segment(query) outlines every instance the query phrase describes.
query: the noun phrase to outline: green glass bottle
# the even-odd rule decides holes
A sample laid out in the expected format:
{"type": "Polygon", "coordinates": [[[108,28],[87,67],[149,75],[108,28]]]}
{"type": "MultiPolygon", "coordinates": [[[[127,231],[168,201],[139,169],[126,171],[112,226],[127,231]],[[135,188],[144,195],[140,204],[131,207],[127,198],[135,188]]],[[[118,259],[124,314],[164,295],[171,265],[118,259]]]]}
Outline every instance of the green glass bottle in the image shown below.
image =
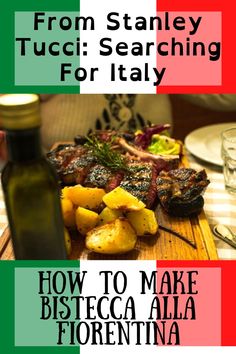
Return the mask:
{"type": "Polygon", "coordinates": [[[66,259],[66,254],[64,236],[64,228],[60,203],[59,186],[57,178],[53,169],[42,154],[40,139],[40,128],[39,99],[37,95],[27,94],[23,95],[14,94],[0,96],[0,111],[1,123],[6,132],[6,136],[9,161],[7,163],[2,173],[2,183],[13,246],[16,259],[22,260],[45,259],[66,259]]]}

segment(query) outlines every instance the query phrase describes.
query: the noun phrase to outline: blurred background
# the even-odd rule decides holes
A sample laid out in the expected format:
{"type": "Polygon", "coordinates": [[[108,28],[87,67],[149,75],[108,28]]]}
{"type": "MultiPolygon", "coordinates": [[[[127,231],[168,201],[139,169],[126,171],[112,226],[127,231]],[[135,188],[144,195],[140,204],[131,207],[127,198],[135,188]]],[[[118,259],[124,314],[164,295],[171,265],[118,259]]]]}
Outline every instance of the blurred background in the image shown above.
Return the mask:
{"type": "Polygon", "coordinates": [[[200,104],[193,103],[186,99],[187,95],[176,95],[172,94],[169,95],[171,103],[172,108],[173,124],[173,135],[174,137],[182,140],[193,130],[210,124],[214,124],[230,122],[236,122],[236,108],[232,107],[230,111],[224,111],[217,109],[212,108],[208,108],[198,105],[200,104]]]}

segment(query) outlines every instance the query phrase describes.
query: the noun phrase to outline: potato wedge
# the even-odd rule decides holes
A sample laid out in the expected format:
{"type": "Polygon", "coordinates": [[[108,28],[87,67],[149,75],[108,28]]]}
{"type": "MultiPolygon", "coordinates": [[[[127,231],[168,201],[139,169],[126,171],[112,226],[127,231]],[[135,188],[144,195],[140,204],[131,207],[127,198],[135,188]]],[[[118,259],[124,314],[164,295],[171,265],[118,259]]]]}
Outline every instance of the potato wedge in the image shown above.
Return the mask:
{"type": "Polygon", "coordinates": [[[70,187],[64,187],[61,191],[61,198],[69,199],[68,198],[68,191],[70,187]]]}
{"type": "Polygon", "coordinates": [[[95,227],[98,221],[99,217],[97,213],[81,207],[78,207],[75,214],[76,224],[78,230],[82,235],[86,235],[87,232],[95,227]]]}
{"type": "Polygon", "coordinates": [[[65,227],[64,230],[64,234],[65,244],[66,252],[68,256],[71,254],[72,250],[71,238],[69,233],[67,229],[65,227]]]}
{"type": "Polygon", "coordinates": [[[62,211],[64,223],[66,227],[76,228],[75,217],[75,211],[73,205],[73,204],[70,199],[64,198],[62,199],[61,200],[62,211]]]}
{"type": "Polygon", "coordinates": [[[95,252],[105,254],[116,254],[125,253],[134,249],[137,240],[137,236],[134,230],[128,221],[124,218],[120,218],[110,223],[95,228],[87,233],[85,241],[85,244],[88,249],[95,252]]]}
{"type": "Polygon", "coordinates": [[[122,216],[122,212],[119,210],[113,210],[107,207],[105,207],[99,215],[98,227],[99,226],[106,224],[115,220],[122,216]]]}
{"type": "Polygon", "coordinates": [[[136,211],[141,210],[145,208],[145,204],[137,198],[122,188],[121,187],[117,187],[103,197],[103,202],[111,209],[126,211],[136,211]]]}
{"type": "Polygon", "coordinates": [[[128,220],[136,232],[138,236],[151,235],[152,235],[156,234],[158,229],[158,225],[156,217],[154,212],[146,208],[136,212],[131,212],[127,213],[127,216],[128,220]]]}
{"type": "Polygon", "coordinates": [[[105,192],[103,189],[95,188],[90,188],[84,187],[80,185],[76,185],[76,186],[68,188],[67,194],[66,194],[68,198],[72,201],[72,203],[76,205],[87,209],[96,210],[100,205],[105,194],[105,192]]]}

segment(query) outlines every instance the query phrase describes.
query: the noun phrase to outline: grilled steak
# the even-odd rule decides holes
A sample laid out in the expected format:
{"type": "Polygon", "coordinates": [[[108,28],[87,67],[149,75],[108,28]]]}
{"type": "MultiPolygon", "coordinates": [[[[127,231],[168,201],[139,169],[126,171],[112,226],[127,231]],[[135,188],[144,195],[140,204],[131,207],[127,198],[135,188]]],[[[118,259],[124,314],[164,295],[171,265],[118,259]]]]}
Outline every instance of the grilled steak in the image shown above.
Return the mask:
{"type": "Polygon", "coordinates": [[[120,184],[120,186],[144,202],[148,208],[152,208],[154,206],[156,199],[156,179],[157,175],[155,167],[151,163],[143,162],[130,162],[128,165],[129,169],[129,173],[126,174],[120,184]]]}
{"type": "MultiPolygon", "coordinates": [[[[173,158],[166,160],[159,157],[154,159],[148,159],[147,155],[143,156],[143,152],[136,153],[132,154],[132,149],[129,151],[120,146],[118,151],[125,157],[126,163],[126,168],[122,170],[116,170],[112,169],[100,161],[94,155],[90,147],[86,145],[60,145],[48,154],[49,161],[54,165],[61,180],[64,185],[71,185],[80,184],[84,186],[102,188],[107,192],[119,186],[123,188],[144,202],[149,209],[155,206],[158,199],[165,210],[170,214],[177,216],[188,216],[197,213],[202,209],[204,202],[202,194],[209,183],[204,169],[199,172],[189,168],[176,169],[177,158],[173,158]]],[[[115,143],[117,148],[117,140],[115,143]]],[[[114,149],[114,144],[111,148],[114,149]]]]}
{"type": "Polygon", "coordinates": [[[86,178],[89,171],[91,167],[97,163],[96,158],[92,154],[87,147],[78,145],[59,145],[58,147],[47,154],[49,160],[55,168],[61,180],[65,185],[82,184],[86,178]]]}
{"type": "Polygon", "coordinates": [[[66,164],[76,155],[78,155],[78,156],[83,153],[83,148],[81,147],[77,150],[75,146],[71,144],[62,144],[64,145],[59,145],[59,146],[48,153],[47,156],[50,161],[54,167],[55,167],[58,172],[63,169],[66,164]]]}
{"type": "Polygon", "coordinates": [[[198,172],[192,169],[188,168],[182,168],[167,172],[163,171],[158,176],[156,181],[157,185],[157,194],[161,204],[166,211],[170,214],[176,216],[187,216],[199,213],[203,206],[204,202],[202,194],[209,183],[205,170],[198,172]]]}
{"type": "Polygon", "coordinates": [[[99,164],[96,164],[90,168],[88,172],[87,176],[83,184],[84,186],[91,187],[103,188],[104,189],[108,192],[120,185],[121,180],[123,179],[124,174],[125,173],[121,171],[115,172],[108,168],[99,164]]]}
{"type": "Polygon", "coordinates": [[[141,161],[137,158],[126,154],[128,171],[114,171],[109,168],[98,163],[97,159],[92,154],[90,150],[86,146],[74,145],[63,145],[50,152],[48,156],[49,161],[54,165],[63,184],[67,185],[80,184],[84,186],[102,188],[108,192],[120,185],[122,187],[141,200],[145,203],[147,207],[152,208],[156,201],[156,184],[157,170],[154,163],[141,161]]]}
{"type": "Polygon", "coordinates": [[[84,182],[84,185],[88,187],[92,187],[105,188],[108,183],[110,178],[112,177],[112,173],[110,169],[106,168],[106,167],[99,164],[94,164],[96,165],[92,166],[88,172],[88,173],[84,182]]]}
{"type": "Polygon", "coordinates": [[[61,173],[61,177],[62,181],[66,184],[83,184],[91,167],[97,162],[96,158],[91,154],[87,151],[84,155],[80,156],[76,156],[66,165],[64,169],[61,173]]]}

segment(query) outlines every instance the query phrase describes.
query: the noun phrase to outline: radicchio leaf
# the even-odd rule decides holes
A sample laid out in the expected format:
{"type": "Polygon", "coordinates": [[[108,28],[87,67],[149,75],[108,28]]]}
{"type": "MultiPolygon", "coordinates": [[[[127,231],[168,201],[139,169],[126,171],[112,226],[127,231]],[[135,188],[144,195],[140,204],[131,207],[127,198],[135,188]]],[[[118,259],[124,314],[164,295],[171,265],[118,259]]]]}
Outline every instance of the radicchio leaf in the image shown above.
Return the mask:
{"type": "Polygon", "coordinates": [[[170,124],[163,124],[161,125],[155,125],[148,127],[144,128],[143,133],[138,134],[135,138],[135,144],[143,149],[145,149],[150,145],[152,138],[153,135],[155,134],[159,134],[165,130],[169,129],[170,128],[170,124]]]}

